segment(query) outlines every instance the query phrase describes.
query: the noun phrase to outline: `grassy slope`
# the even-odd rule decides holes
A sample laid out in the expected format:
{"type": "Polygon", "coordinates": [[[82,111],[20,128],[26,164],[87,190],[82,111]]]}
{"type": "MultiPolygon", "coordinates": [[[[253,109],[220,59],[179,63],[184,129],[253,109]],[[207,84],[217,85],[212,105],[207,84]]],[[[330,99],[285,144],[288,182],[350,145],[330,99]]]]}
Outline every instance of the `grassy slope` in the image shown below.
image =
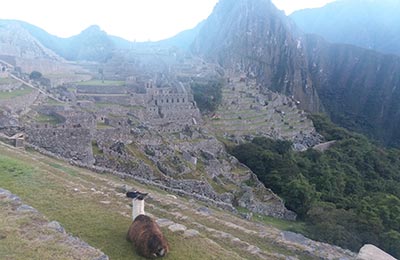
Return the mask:
{"type": "Polygon", "coordinates": [[[99,80],[91,80],[89,81],[79,82],[78,85],[85,86],[123,86],[125,85],[125,81],[121,81],[103,80],[105,81],[99,80]]]}
{"type": "Polygon", "coordinates": [[[31,88],[27,87],[24,87],[17,90],[15,90],[11,92],[0,92],[0,99],[4,100],[5,99],[11,99],[17,97],[26,95],[32,92],[33,90],[31,88]]]}
{"type": "MultiPolygon", "coordinates": [[[[258,259],[246,251],[247,246],[235,246],[232,241],[218,236],[219,231],[227,232],[245,241],[258,247],[268,254],[296,255],[302,259],[313,259],[307,257],[274,243],[278,236],[279,232],[273,228],[268,228],[271,232],[269,237],[261,238],[225,225],[221,220],[228,221],[247,228],[253,232],[259,231],[259,226],[244,221],[224,212],[214,211],[215,217],[199,216],[194,209],[202,205],[179,198],[177,204],[167,204],[164,192],[126,180],[122,180],[112,176],[96,174],[35,153],[12,149],[0,144],[0,187],[4,188],[21,197],[23,202],[36,208],[50,219],[58,221],[65,227],[67,231],[80,238],[109,255],[111,259],[143,259],[136,255],[130,244],[125,239],[126,232],[130,224],[130,202],[123,194],[116,191],[118,186],[126,184],[142,190],[150,191],[152,195],[147,204],[147,211],[157,218],[167,218],[200,231],[200,237],[186,238],[180,233],[173,233],[166,228],[162,228],[172,248],[166,259],[258,259]],[[176,207],[183,204],[181,209],[176,207]]],[[[19,252],[19,248],[14,248],[14,252],[19,252]]],[[[279,223],[283,228],[286,223],[279,223]]],[[[0,240],[0,250],[2,245],[2,240],[0,240]]]]}

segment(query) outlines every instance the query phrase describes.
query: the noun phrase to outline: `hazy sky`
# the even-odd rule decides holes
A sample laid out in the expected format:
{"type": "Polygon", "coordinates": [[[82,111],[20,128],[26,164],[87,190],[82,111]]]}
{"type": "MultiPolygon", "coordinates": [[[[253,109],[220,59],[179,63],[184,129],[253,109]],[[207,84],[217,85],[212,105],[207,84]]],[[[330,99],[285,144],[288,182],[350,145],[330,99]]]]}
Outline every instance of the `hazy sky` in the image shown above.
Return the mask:
{"type": "MultiPolygon", "coordinates": [[[[97,24],[107,33],[125,38],[129,40],[145,41],[150,40],[158,40],[170,37],[183,30],[193,28],[202,20],[208,17],[218,0],[7,0],[2,0],[0,11],[0,19],[14,19],[26,21],[40,27],[50,33],[62,37],[68,37],[79,33],[91,25],[97,24]]],[[[272,0],[277,6],[288,14],[295,10],[312,7],[321,6],[334,0],[272,0]]]]}

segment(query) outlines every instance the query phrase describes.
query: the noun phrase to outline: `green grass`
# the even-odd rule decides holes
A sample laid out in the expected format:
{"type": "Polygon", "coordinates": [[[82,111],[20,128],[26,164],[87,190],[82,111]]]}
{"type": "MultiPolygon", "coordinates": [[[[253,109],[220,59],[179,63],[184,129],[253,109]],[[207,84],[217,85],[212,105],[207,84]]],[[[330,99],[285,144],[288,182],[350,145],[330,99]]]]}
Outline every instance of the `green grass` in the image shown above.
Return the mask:
{"type": "Polygon", "coordinates": [[[51,98],[47,98],[44,104],[45,105],[49,105],[53,106],[62,105],[62,103],[56,100],[51,98]]]}
{"type": "Polygon", "coordinates": [[[59,118],[49,115],[39,114],[34,118],[35,122],[46,124],[55,125],[62,123],[59,118]]]}
{"type": "MultiPolygon", "coordinates": [[[[132,106],[121,104],[106,102],[95,102],[95,106],[98,108],[102,108],[117,107],[121,107],[135,109],[144,109],[144,107],[140,106],[132,106]]],[[[107,94],[104,94],[104,96],[107,96],[107,94]]]]}
{"type": "MultiPolygon", "coordinates": [[[[101,189],[111,180],[117,180],[113,176],[106,177],[97,175],[48,158],[38,157],[33,158],[21,152],[16,155],[14,150],[10,150],[0,145],[0,186],[19,196],[24,202],[34,207],[44,214],[51,220],[55,220],[61,223],[68,232],[80,238],[109,255],[111,260],[144,259],[136,255],[131,245],[124,239],[131,220],[119,212],[124,211],[129,214],[129,209],[125,207],[129,202],[125,199],[111,195],[107,196],[95,195],[90,192],[90,188],[101,189]],[[109,204],[103,204],[99,202],[105,198],[113,202],[109,204]],[[86,192],[74,192],[75,188],[86,192]]],[[[171,246],[171,252],[165,259],[183,260],[190,259],[239,259],[236,255],[215,245],[211,244],[201,237],[192,238],[188,239],[179,234],[173,233],[166,229],[162,229],[171,246]]],[[[30,253],[34,256],[35,252],[20,252],[15,247],[14,252],[17,259],[30,253]]],[[[141,186],[135,183],[135,187],[141,186]]]]}
{"type": "Polygon", "coordinates": [[[123,86],[125,85],[125,81],[121,81],[103,80],[105,81],[99,80],[89,80],[91,81],[86,81],[77,83],[78,85],[83,86],[123,86]]]}
{"type": "MultiPolygon", "coordinates": [[[[253,215],[253,220],[260,222],[263,224],[271,226],[284,231],[290,231],[298,233],[306,234],[306,227],[304,222],[296,221],[290,221],[281,219],[273,218],[273,217],[256,214],[253,215]]],[[[244,208],[238,207],[237,210],[242,213],[249,213],[249,210],[248,210],[244,208]]]]}
{"type": "Polygon", "coordinates": [[[96,127],[96,129],[110,129],[115,128],[111,126],[106,124],[103,122],[97,122],[96,127]]]}
{"type": "Polygon", "coordinates": [[[96,141],[92,141],[92,147],[93,155],[101,155],[103,154],[103,150],[100,149],[96,141]]]}
{"type": "Polygon", "coordinates": [[[61,165],[62,164],[54,163],[50,162],[48,165],[63,172],[75,177],[79,175],[79,172],[75,169],[61,165]]]}
{"type": "Polygon", "coordinates": [[[8,84],[7,85],[9,84],[18,83],[18,81],[12,78],[0,78],[0,85],[4,85],[8,84]]]}
{"type": "Polygon", "coordinates": [[[0,99],[10,99],[22,96],[29,94],[34,90],[28,87],[24,87],[16,90],[14,90],[10,92],[6,91],[7,92],[0,91],[0,99]]]}

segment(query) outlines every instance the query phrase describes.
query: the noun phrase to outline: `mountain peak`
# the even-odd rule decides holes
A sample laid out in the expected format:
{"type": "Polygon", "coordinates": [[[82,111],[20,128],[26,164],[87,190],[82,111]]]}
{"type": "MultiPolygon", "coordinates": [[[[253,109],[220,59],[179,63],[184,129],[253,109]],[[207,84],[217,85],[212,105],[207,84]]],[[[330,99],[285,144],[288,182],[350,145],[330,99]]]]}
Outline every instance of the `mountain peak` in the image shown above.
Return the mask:
{"type": "Polygon", "coordinates": [[[96,25],[92,25],[88,27],[79,34],[108,34],[99,27],[101,26],[96,25]]]}

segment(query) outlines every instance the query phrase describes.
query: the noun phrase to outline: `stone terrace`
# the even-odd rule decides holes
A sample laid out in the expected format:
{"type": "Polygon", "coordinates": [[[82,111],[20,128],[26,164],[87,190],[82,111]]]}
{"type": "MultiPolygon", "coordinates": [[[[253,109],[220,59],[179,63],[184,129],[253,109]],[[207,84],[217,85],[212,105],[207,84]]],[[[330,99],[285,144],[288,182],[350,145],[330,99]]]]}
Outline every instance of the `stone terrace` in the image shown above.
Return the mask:
{"type": "Polygon", "coordinates": [[[264,94],[260,94],[260,87],[255,81],[244,78],[232,78],[222,91],[223,96],[221,105],[217,111],[212,117],[210,122],[215,131],[220,134],[240,136],[257,135],[294,140],[298,134],[309,135],[315,132],[312,122],[307,118],[305,113],[297,108],[296,101],[289,97],[269,91],[264,94]]]}

